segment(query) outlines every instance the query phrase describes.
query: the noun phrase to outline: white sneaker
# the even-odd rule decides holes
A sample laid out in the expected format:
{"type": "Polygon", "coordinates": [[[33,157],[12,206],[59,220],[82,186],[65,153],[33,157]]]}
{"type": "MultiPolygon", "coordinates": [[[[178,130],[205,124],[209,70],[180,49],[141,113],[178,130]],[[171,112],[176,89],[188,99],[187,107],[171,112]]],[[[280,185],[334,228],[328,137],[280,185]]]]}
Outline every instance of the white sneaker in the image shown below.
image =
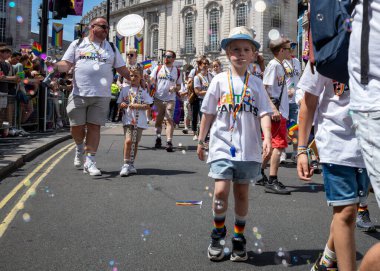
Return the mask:
{"type": "Polygon", "coordinates": [[[76,151],[75,153],[74,164],[75,167],[81,167],[83,160],[83,155],[85,155],[81,152],[76,151]]]}
{"type": "Polygon", "coordinates": [[[56,124],[57,128],[63,128],[63,123],[61,119],[62,118],[57,118],[56,124]]]}
{"type": "Polygon", "coordinates": [[[129,170],[130,174],[137,174],[137,171],[133,164],[130,164],[129,166],[129,170]]]}
{"type": "Polygon", "coordinates": [[[280,156],[280,163],[284,163],[286,160],[286,152],[282,152],[280,156]]]}
{"type": "Polygon", "coordinates": [[[197,135],[194,135],[193,137],[193,141],[194,141],[198,140],[197,135]]]}
{"type": "Polygon", "coordinates": [[[125,177],[129,175],[130,175],[129,166],[128,164],[124,164],[121,169],[120,174],[121,177],[125,177]]]}
{"type": "Polygon", "coordinates": [[[83,171],[85,174],[87,173],[91,175],[92,176],[98,176],[102,175],[100,170],[96,167],[96,162],[87,162],[84,164],[84,168],[83,171]]]}

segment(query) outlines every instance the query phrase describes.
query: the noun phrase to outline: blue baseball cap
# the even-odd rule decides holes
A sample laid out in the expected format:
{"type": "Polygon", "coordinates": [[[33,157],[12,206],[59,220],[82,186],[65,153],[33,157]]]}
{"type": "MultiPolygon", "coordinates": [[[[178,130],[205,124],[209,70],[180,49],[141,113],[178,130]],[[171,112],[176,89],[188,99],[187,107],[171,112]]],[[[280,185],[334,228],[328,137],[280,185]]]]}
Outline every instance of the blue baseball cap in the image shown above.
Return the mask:
{"type": "Polygon", "coordinates": [[[251,30],[246,27],[242,26],[240,27],[236,27],[231,30],[229,34],[229,37],[222,40],[221,43],[221,48],[225,50],[226,50],[228,44],[233,41],[236,40],[245,40],[249,41],[255,46],[258,51],[261,46],[260,43],[254,40],[251,30]]]}

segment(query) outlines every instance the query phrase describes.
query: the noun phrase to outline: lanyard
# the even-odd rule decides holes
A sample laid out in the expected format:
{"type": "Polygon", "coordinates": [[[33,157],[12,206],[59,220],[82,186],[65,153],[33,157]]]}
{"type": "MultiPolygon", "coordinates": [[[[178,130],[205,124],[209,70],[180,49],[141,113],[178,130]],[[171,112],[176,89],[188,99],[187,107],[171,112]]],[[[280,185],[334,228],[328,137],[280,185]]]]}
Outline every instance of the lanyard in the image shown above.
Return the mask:
{"type": "MultiPolygon", "coordinates": [[[[92,41],[89,40],[91,45],[95,51],[97,56],[98,62],[100,61],[101,55],[99,51],[99,49],[98,51],[92,41]]],[[[100,49],[102,44],[103,43],[100,43],[99,48],[100,49]]]]}
{"type": "Polygon", "coordinates": [[[200,73],[197,75],[200,77],[202,85],[202,88],[206,88],[207,91],[209,84],[209,75],[207,72],[206,78],[200,73]]]}
{"type": "MultiPolygon", "coordinates": [[[[228,77],[229,89],[232,104],[233,108],[233,114],[232,112],[233,120],[233,124],[231,128],[232,129],[234,128],[237,117],[237,115],[242,106],[243,100],[246,94],[246,91],[248,87],[249,74],[250,73],[246,72],[245,73],[244,85],[240,97],[241,95],[241,98],[239,103],[236,107],[235,104],[235,91],[234,89],[232,77],[232,73],[229,71],[228,77]]],[[[237,96],[239,96],[240,95],[236,95],[237,96]]]]}

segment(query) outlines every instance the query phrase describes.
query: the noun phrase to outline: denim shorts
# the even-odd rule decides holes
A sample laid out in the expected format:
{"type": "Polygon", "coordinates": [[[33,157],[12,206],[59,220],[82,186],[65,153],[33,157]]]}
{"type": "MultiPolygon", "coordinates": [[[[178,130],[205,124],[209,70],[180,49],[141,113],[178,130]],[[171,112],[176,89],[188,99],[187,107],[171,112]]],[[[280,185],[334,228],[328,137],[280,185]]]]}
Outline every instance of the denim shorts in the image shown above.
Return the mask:
{"type": "Polygon", "coordinates": [[[359,202],[359,198],[367,196],[369,184],[369,178],[366,169],[333,164],[322,164],[324,182],[328,206],[343,206],[355,204],[359,202]]]}
{"type": "Polygon", "coordinates": [[[298,123],[298,118],[299,108],[297,104],[295,103],[290,103],[289,106],[289,112],[288,123],[298,123]]]}
{"type": "Polygon", "coordinates": [[[360,112],[354,111],[352,115],[356,136],[359,142],[364,160],[368,173],[372,186],[374,190],[378,205],[380,206],[380,139],[380,111],[368,112],[360,112]]]}
{"type": "Polygon", "coordinates": [[[233,161],[226,159],[221,159],[219,160],[215,160],[210,163],[210,171],[208,176],[216,180],[231,180],[235,183],[243,184],[247,184],[251,182],[255,182],[261,178],[261,163],[253,161],[233,161]]]}

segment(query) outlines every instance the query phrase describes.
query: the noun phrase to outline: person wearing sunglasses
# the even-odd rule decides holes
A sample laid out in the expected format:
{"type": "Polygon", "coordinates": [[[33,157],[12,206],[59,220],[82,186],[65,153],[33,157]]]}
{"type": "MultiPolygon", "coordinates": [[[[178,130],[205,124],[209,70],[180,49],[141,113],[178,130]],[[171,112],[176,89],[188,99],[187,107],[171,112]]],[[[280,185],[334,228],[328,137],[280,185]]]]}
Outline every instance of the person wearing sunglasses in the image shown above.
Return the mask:
{"type": "Polygon", "coordinates": [[[174,119],[173,121],[176,97],[176,96],[181,87],[182,81],[180,70],[173,65],[176,58],[175,51],[167,50],[163,56],[164,60],[164,65],[160,65],[154,68],[151,74],[151,83],[156,85],[156,91],[154,95],[154,105],[157,111],[156,122],[155,124],[156,134],[155,148],[161,148],[161,138],[162,124],[165,117],[166,119],[166,141],[167,139],[166,148],[167,152],[173,152],[173,146],[172,141],[174,130],[174,119]]]}
{"type": "Polygon", "coordinates": [[[100,137],[100,127],[105,125],[111,97],[111,85],[113,81],[113,68],[122,76],[130,80],[130,76],[124,61],[118,49],[114,47],[106,40],[109,30],[109,26],[105,17],[96,17],[89,22],[89,36],[82,39],[73,41],[65,53],[61,61],[54,64],[54,71],[67,72],[74,66],[73,85],[73,90],[69,98],[69,102],[66,108],[70,122],[72,136],[76,144],[76,149],[74,161],[74,167],[81,167],[83,162],[83,172],[94,176],[101,175],[101,171],[96,167],[95,156],[99,145],[100,137]]]}

